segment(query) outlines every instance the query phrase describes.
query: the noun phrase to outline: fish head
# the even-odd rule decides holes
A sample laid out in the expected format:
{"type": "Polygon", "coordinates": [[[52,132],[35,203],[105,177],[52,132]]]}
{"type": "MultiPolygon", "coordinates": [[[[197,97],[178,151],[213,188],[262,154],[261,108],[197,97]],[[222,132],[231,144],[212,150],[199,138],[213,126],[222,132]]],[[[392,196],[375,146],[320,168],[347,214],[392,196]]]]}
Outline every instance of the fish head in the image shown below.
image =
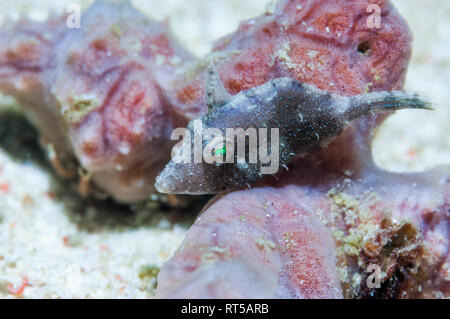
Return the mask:
{"type": "Polygon", "coordinates": [[[155,187],[160,193],[175,194],[196,194],[196,195],[217,193],[225,189],[224,179],[226,156],[227,148],[231,149],[219,128],[210,129],[203,126],[202,118],[190,122],[188,126],[183,133],[180,131],[183,136],[183,140],[176,144],[172,150],[172,156],[170,161],[156,179],[155,187]]]}

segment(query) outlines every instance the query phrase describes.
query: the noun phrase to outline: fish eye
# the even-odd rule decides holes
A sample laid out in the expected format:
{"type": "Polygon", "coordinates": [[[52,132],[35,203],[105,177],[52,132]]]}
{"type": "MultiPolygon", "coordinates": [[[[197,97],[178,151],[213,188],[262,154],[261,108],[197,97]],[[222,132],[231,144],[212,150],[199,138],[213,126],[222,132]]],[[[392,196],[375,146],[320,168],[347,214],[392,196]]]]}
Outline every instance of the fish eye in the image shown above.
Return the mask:
{"type": "Polygon", "coordinates": [[[211,149],[211,154],[215,164],[220,165],[224,163],[227,150],[227,144],[222,141],[213,141],[211,149]]]}
{"type": "Polygon", "coordinates": [[[225,140],[225,142],[222,137],[215,137],[208,145],[211,157],[216,165],[220,165],[225,163],[225,158],[228,151],[229,153],[232,149],[232,144],[229,144],[229,141],[225,140]]]}
{"type": "Polygon", "coordinates": [[[213,146],[212,151],[212,155],[215,157],[220,158],[226,155],[226,144],[224,143],[220,143],[215,146],[213,146]]]}

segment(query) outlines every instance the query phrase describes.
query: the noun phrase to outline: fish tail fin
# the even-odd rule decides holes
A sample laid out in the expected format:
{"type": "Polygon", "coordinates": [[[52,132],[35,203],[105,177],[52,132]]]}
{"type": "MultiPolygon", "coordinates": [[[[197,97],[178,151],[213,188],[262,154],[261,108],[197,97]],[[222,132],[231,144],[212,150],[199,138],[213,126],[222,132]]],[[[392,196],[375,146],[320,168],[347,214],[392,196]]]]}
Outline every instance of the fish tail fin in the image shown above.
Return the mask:
{"type": "Polygon", "coordinates": [[[380,94],[374,93],[367,94],[368,103],[370,108],[370,110],[374,111],[410,109],[420,109],[433,110],[433,103],[429,102],[428,99],[417,93],[409,93],[401,91],[394,91],[392,92],[382,92],[381,97],[380,94]]]}
{"type": "Polygon", "coordinates": [[[409,93],[401,91],[393,91],[391,92],[374,92],[355,96],[350,98],[350,106],[346,115],[351,119],[355,119],[362,116],[387,111],[393,111],[405,109],[415,109],[434,110],[434,104],[428,101],[428,99],[417,93],[409,93]]]}

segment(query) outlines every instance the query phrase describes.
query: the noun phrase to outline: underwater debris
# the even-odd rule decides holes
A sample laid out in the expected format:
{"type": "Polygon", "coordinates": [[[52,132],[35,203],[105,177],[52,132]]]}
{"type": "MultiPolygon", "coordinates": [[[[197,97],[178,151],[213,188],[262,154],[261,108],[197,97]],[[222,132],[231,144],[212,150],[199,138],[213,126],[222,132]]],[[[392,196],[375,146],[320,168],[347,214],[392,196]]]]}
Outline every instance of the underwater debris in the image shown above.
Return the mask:
{"type": "Polygon", "coordinates": [[[157,286],[157,277],[159,273],[160,269],[160,268],[155,265],[154,265],[146,264],[148,265],[143,265],[139,268],[138,275],[139,279],[140,279],[146,283],[149,288],[153,291],[157,286]]]}

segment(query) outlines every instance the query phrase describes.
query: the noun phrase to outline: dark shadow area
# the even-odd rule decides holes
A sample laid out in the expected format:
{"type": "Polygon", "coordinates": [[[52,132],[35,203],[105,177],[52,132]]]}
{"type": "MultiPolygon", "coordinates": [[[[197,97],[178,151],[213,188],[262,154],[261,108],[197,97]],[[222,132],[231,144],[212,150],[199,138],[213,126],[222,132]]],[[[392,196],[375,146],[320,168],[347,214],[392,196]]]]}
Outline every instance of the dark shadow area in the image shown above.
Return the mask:
{"type": "Polygon", "coordinates": [[[88,232],[115,231],[123,231],[129,229],[146,228],[151,227],[161,229],[171,229],[175,224],[185,227],[190,227],[194,221],[197,215],[208,201],[210,197],[191,197],[190,201],[185,206],[177,208],[170,207],[168,204],[160,200],[149,200],[145,202],[130,205],[118,203],[111,199],[84,198],[77,193],[75,182],[64,180],[60,178],[54,178],[52,184],[55,200],[64,204],[66,213],[71,221],[76,224],[79,230],[88,232]]]}
{"type": "Polygon", "coordinates": [[[37,165],[51,175],[51,189],[49,196],[52,200],[62,203],[65,207],[64,211],[80,231],[92,232],[113,231],[121,231],[143,227],[156,227],[160,229],[169,229],[176,224],[187,227],[192,224],[196,216],[211,197],[203,196],[183,198],[184,203],[183,207],[173,208],[165,201],[163,196],[153,200],[149,198],[147,202],[131,205],[120,204],[109,199],[84,198],[78,194],[76,180],[69,180],[61,178],[52,168],[39,142],[39,133],[19,111],[8,109],[0,110],[0,148],[18,162],[37,165]]]}
{"type": "Polygon", "coordinates": [[[39,133],[37,131],[25,118],[20,112],[10,109],[0,110],[0,147],[15,160],[22,163],[34,163],[47,170],[51,168],[44,151],[41,147],[38,140],[39,133]]]}

